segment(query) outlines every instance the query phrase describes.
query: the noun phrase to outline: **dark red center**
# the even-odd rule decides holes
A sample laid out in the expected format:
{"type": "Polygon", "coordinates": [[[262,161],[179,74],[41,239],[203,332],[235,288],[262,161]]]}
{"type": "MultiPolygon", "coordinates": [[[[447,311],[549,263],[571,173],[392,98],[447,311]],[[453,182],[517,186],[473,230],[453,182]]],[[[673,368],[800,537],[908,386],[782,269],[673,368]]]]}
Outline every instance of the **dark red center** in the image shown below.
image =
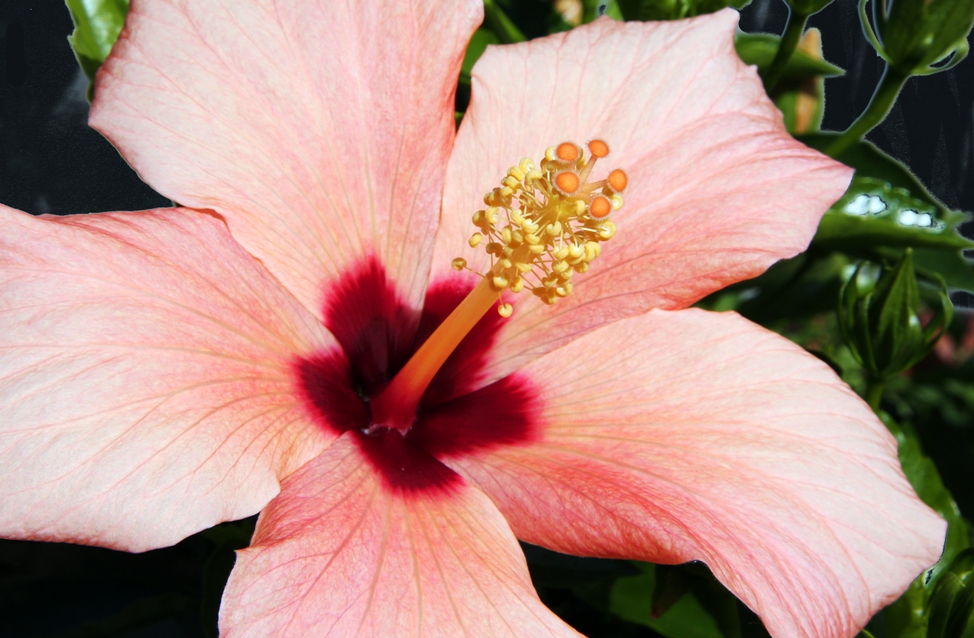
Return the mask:
{"type": "Polygon", "coordinates": [[[412,428],[406,433],[372,424],[369,402],[394,376],[414,352],[470,291],[475,283],[461,276],[433,283],[427,291],[422,311],[408,307],[398,296],[383,267],[373,258],[353,269],[328,294],[324,310],[325,324],[342,347],[297,360],[295,366],[305,397],[323,428],[339,434],[351,431],[360,448],[390,490],[407,493],[428,493],[450,489],[460,477],[440,461],[502,446],[524,443],[535,438],[536,398],[529,381],[515,374],[478,389],[502,318],[492,310],[483,317],[440,369],[422,398],[412,428]]]}

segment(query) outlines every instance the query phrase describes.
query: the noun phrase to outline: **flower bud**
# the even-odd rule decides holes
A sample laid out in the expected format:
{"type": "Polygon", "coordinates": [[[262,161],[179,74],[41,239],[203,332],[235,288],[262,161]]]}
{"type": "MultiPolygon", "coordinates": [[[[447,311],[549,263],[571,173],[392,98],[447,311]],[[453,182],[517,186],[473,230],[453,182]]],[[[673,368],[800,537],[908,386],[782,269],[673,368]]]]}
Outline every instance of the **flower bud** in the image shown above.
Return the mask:
{"type": "Polygon", "coordinates": [[[845,340],[855,358],[873,379],[884,380],[911,367],[929,353],[950,322],[953,309],[943,280],[939,279],[939,306],[926,326],[922,326],[918,315],[919,305],[919,291],[912,260],[912,250],[908,248],[902,257],[894,266],[884,265],[878,280],[864,290],[860,280],[861,264],[840,290],[838,310],[839,325],[845,340]]]}
{"type": "Polygon", "coordinates": [[[891,67],[904,76],[930,74],[953,66],[966,56],[968,49],[967,37],[974,25],[974,2],[967,0],[873,0],[872,17],[875,27],[874,32],[864,9],[868,0],[860,2],[860,15],[864,30],[877,51],[891,67]],[[935,67],[930,66],[953,55],[953,59],[943,66],[935,67]]]}

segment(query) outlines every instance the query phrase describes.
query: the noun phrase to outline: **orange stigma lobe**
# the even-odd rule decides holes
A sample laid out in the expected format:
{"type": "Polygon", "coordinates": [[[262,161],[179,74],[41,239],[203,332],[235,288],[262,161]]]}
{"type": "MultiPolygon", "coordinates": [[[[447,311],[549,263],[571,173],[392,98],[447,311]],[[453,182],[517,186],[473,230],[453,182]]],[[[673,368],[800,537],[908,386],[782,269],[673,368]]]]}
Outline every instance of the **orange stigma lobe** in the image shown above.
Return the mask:
{"type": "Polygon", "coordinates": [[[607,217],[612,211],[612,205],[610,201],[606,196],[599,195],[594,197],[590,205],[590,213],[594,218],[599,219],[607,217]]]}
{"type": "Polygon", "coordinates": [[[576,193],[581,185],[581,183],[579,175],[571,171],[564,171],[555,175],[554,181],[557,188],[566,194],[570,195],[576,193]]]}
{"type": "Polygon", "coordinates": [[[628,183],[628,179],[626,173],[620,169],[614,169],[609,174],[607,180],[608,185],[617,193],[620,193],[624,191],[628,183]]]}
{"type": "Polygon", "coordinates": [[[588,147],[590,151],[595,158],[605,158],[609,153],[609,147],[603,140],[593,140],[588,143],[588,147]]]}
{"type": "Polygon", "coordinates": [[[568,142],[564,142],[559,144],[555,152],[556,157],[560,160],[567,162],[575,162],[579,156],[579,149],[574,143],[568,142]]]}

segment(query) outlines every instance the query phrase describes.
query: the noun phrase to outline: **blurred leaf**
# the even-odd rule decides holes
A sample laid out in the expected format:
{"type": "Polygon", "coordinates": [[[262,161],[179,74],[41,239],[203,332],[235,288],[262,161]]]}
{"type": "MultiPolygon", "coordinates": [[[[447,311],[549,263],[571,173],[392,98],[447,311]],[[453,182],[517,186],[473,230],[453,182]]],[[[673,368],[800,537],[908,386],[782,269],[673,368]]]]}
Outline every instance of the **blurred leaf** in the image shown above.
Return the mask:
{"type": "Polygon", "coordinates": [[[935,272],[941,275],[949,287],[974,292],[974,263],[966,258],[958,251],[948,251],[931,248],[918,248],[913,251],[918,272],[935,272]]]}
{"type": "Polygon", "coordinates": [[[729,6],[739,9],[749,4],[751,0],[617,0],[622,16],[627,20],[650,21],[679,19],[712,13],[729,6]]]}
{"type": "Polygon", "coordinates": [[[974,638],[974,550],[968,548],[959,554],[943,574],[933,591],[928,616],[927,638],[974,638]]]}
{"type": "Polygon", "coordinates": [[[905,475],[920,498],[947,521],[948,529],[944,552],[939,562],[918,577],[901,597],[882,612],[882,624],[886,638],[923,638],[926,634],[927,620],[930,598],[934,589],[938,585],[941,574],[949,568],[957,556],[970,546],[967,527],[950,493],[944,485],[933,461],[923,453],[915,435],[911,433],[908,426],[901,426],[883,412],[881,419],[898,442],[898,453],[905,475]]]}
{"type": "Polygon", "coordinates": [[[93,98],[94,80],[98,69],[108,56],[122,28],[129,9],[129,0],[65,0],[76,28],[68,40],[82,69],[90,81],[87,96],[90,102],[93,98]]]}
{"type": "MultiPolygon", "coordinates": [[[[735,47],[740,58],[747,64],[757,65],[760,71],[769,67],[777,51],[780,38],[776,36],[765,34],[756,34],[738,33],[735,37],[735,47]]],[[[780,81],[795,81],[814,76],[829,77],[840,76],[844,74],[844,70],[823,60],[814,58],[800,49],[796,49],[786,66],[780,81]]]]}
{"type": "Polygon", "coordinates": [[[496,0],[484,0],[484,27],[488,29],[494,33],[500,42],[507,44],[522,42],[527,39],[514,23],[497,4],[496,0]]]}
{"type": "Polygon", "coordinates": [[[583,585],[635,574],[640,571],[627,561],[580,557],[560,553],[526,543],[520,543],[527,560],[532,580],[536,587],[572,588],[583,585]]]}
{"type": "Polygon", "coordinates": [[[467,48],[461,69],[461,77],[466,76],[468,84],[473,66],[483,53],[488,45],[493,44],[498,44],[500,41],[493,31],[484,28],[480,28],[475,31],[467,48]]]}
{"type": "Polygon", "coordinates": [[[657,566],[649,564],[640,564],[643,574],[619,578],[613,586],[610,595],[609,610],[623,619],[649,627],[667,638],[730,638],[721,631],[716,620],[705,608],[693,593],[688,593],[681,597],[664,613],[658,617],[654,617],[652,601],[657,586],[656,577],[657,566]]]}

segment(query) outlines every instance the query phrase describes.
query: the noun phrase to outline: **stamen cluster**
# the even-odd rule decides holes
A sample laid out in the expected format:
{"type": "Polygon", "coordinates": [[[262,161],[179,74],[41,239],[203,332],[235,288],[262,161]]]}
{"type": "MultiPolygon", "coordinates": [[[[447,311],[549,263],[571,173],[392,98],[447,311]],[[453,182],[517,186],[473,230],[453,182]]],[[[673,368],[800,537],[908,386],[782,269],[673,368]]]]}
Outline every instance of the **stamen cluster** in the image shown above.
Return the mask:
{"type": "MultiPolygon", "coordinates": [[[[612,170],[606,179],[591,183],[587,181],[597,160],[608,155],[608,146],[599,139],[588,143],[591,156],[587,158],[579,146],[569,141],[548,149],[538,169],[529,157],[509,169],[500,186],[485,195],[486,208],[475,212],[471,221],[479,230],[468,239],[471,247],[483,245],[491,260],[491,267],[487,275],[491,288],[498,293],[508,290],[516,294],[526,288],[548,305],[571,294],[573,273],[585,273],[601,251],[600,243],[610,239],[616,234],[616,225],[608,218],[624,204],[621,195],[627,184],[626,174],[620,169],[612,170]]],[[[509,303],[499,305],[499,313],[506,318],[513,310],[509,303]]],[[[466,268],[466,260],[457,257],[452,266],[458,270],[466,268]]]]}

